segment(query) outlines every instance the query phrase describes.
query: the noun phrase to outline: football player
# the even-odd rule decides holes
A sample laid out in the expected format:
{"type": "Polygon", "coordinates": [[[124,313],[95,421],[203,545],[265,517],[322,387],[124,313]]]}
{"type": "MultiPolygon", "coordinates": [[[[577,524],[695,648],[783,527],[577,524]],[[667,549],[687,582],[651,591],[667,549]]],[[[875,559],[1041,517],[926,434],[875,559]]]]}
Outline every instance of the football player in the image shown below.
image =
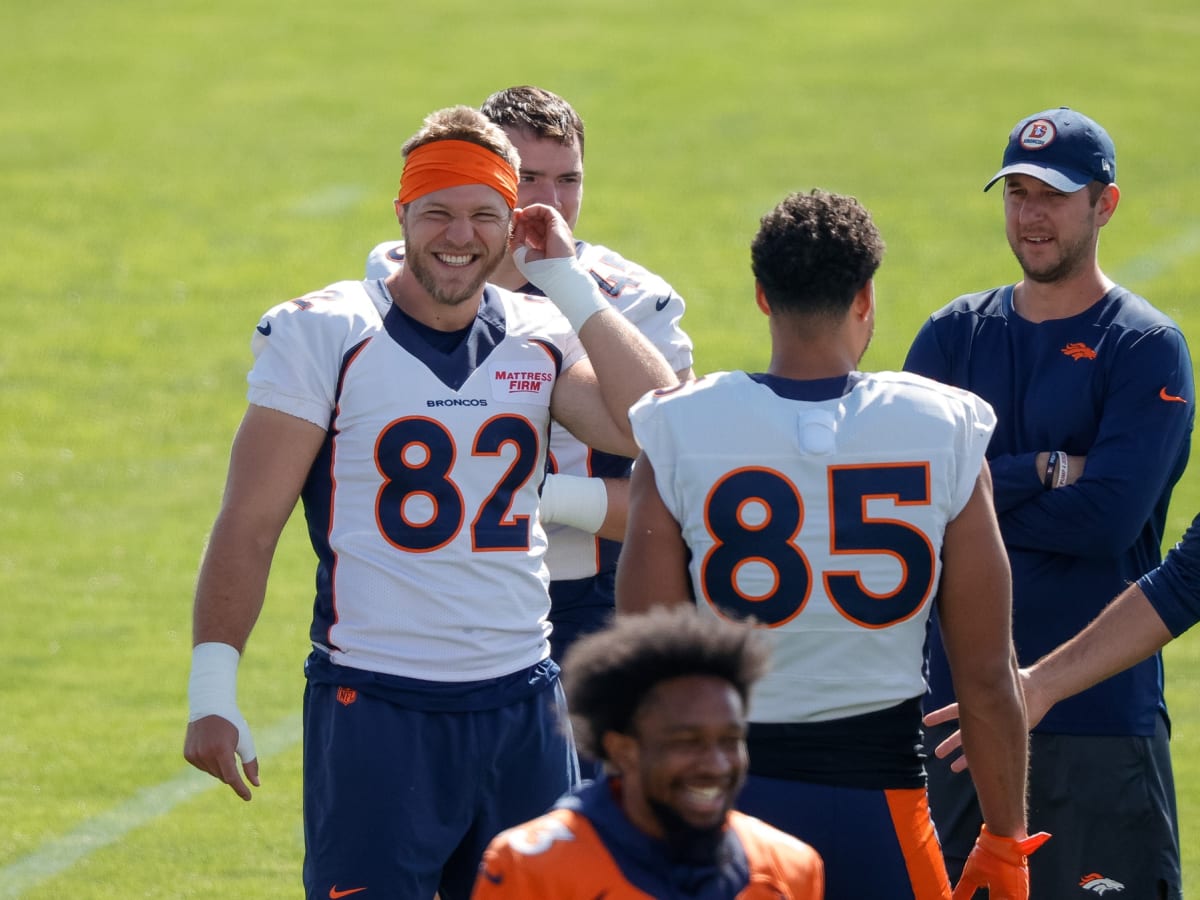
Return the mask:
{"type": "Polygon", "coordinates": [[[576,755],[563,722],[558,667],[549,657],[544,534],[537,513],[551,418],[611,453],[635,452],[626,410],[647,388],[676,383],[667,361],[611,305],[574,255],[575,241],[560,214],[545,204],[516,208],[520,158],[501,128],[466,106],[437,111],[405,145],[398,210],[407,245],[406,265],[383,280],[342,282],[268,310],[256,329],[247,411],[235,439],[224,499],[203,560],[196,590],[186,758],[248,800],[259,775],[251,735],[235,699],[237,663],[259,613],[275,544],[298,499],[302,500],[318,565],[304,706],[304,881],[309,900],[340,896],[465,898],[484,848],[497,831],[542,812],[577,780],[576,755]],[[516,247],[516,262],[553,302],[485,284],[492,272],[516,247]]]}
{"type": "Polygon", "coordinates": [[[730,900],[822,900],[822,864],[814,850],[795,838],[731,809],[746,773],[746,705],[750,688],[768,665],[766,645],[750,626],[703,621],[687,608],[619,618],[610,629],[582,638],[567,655],[563,670],[576,733],[593,757],[605,760],[607,774],[556,805],[552,812],[498,835],[485,854],[473,896],[479,900],[492,898],[576,900],[693,897],[730,900]]]}
{"type": "Polygon", "coordinates": [[[719,373],[643,398],[630,413],[642,453],[634,469],[629,526],[616,580],[619,615],[663,604],[693,604],[708,620],[754,619],[771,639],[773,664],[750,698],[749,777],[738,807],[812,844],[825,861],[828,900],[950,898],[950,887],[928,807],[920,746],[925,634],[936,595],[962,705],[963,727],[988,825],[961,884],[966,898],[975,884],[990,885],[993,897],[1024,898],[1029,891],[1024,856],[1044,839],[1026,835],[1024,715],[1012,652],[1008,568],[990,499],[991,487],[984,454],[995,421],[990,406],[971,394],[907,374],[857,370],[875,327],[874,276],[885,246],[867,211],[854,198],[816,191],[788,196],[765,217],[751,247],[756,302],[769,321],[772,354],[765,374],[719,373]]]}
{"type": "MultiPolygon", "coordinates": [[[[546,482],[541,513],[549,541],[545,559],[551,575],[551,644],[554,657],[560,660],[577,637],[600,627],[612,616],[614,568],[625,524],[631,459],[585,445],[563,428],[551,431],[550,463],[553,474],[546,482]]],[[[544,203],[558,210],[573,231],[580,215],[584,183],[584,123],[568,102],[552,92],[534,86],[517,86],[496,92],[481,106],[481,112],[504,130],[522,157],[517,205],[544,203]]],[[[608,300],[660,350],[682,381],[691,376],[692,342],[679,326],[685,302],[662,278],[606,247],[576,240],[576,256],[593,277],[608,300]]],[[[366,278],[384,277],[404,263],[404,242],[391,240],[373,248],[366,263],[366,278]]],[[[519,292],[541,294],[508,257],[490,277],[491,283],[519,292]]]]}

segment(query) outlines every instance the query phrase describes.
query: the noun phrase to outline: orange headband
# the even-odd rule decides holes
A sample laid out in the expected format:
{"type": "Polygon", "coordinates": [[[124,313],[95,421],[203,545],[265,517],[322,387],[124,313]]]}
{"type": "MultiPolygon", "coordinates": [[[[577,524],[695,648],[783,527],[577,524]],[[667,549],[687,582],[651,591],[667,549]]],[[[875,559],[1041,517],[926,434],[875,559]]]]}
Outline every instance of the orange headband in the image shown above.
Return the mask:
{"type": "Polygon", "coordinates": [[[469,184],[482,184],[495,189],[503,196],[511,210],[517,203],[517,173],[504,159],[495,153],[473,142],[458,140],[440,140],[421,145],[408,154],[402,173],[399,200],[402,205],[437,190],[469,184]]]}

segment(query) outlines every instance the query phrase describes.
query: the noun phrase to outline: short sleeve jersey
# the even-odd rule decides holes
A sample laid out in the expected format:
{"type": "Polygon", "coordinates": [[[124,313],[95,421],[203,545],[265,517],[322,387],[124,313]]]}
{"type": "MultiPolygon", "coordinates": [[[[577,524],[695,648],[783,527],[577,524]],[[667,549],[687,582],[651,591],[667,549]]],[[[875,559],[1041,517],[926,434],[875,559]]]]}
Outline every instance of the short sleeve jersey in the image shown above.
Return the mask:
{"type": "Polygon", "coordinates": [[[454,347],[441,346],[392,304],[382,281],[342,282],[270,309],[258,324],[248,394],[251,403],[299,417],[328,430],[326,439],[301,494],[310,536],[318,562],[311,640],[338,664],[381,673],[435,681],[476,681],[513,673],[546,657],[547,574],[543,560],[546,539],[537,519],[538,492],[547,453],[550,396],[558,377],[584,355],[577,338],[550,302],[488,287],[474,322],[454,347]]]}
{"type": "MultiPolygon", "coordinates": [[[[606,247],[579,241],[576,250],[577,257],[593,276],[607,300],[661,352],[674,371],[691,368],[693,344],[680,325],[685,306],[684,301],[664,279],[606,247]]],[[[566,525],[551,524],[546,526],[549,543],[546,560],[553,580],[583,579],[615,565],[618,544],[566,525]]],[[[551,430],[550,457],[552,470],[564,474],[601,477],[627,477],[630,469],[631,460],[590,449],[561,426],[551,430]]],[[[367,278],[384,277],[404,263],[404,241],[389,241],[377,245],[369,254],[366,265],[367,278]]],[[[528,283],[520,292],[540,296],[540,290],[528,283]]]]}
{"type": "Polygon", "coordinates": [[[707,376],[672,391],[647,394],[630,412],[636,437],[654,468],[658,490],[691,551],[690,576],[702,614],[735,619],[752,617],[769,631],[774,663],[752,694],[750,719],[762,723],[818,722],[879,711],[923,694],[926,624],[941,575],[940,550],[946,525],[962,510],[973,492],[995,419],[989,406],[974,395],[908,374],[882,372],[816,381],[798,381],[736,372],[707,376]]]}

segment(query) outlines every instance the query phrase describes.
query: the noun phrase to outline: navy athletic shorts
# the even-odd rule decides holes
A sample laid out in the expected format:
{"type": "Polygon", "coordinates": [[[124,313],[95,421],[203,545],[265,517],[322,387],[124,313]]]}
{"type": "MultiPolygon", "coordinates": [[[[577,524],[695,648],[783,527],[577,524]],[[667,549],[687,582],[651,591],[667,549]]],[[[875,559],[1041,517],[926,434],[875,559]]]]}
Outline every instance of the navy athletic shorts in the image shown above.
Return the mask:
{"type": "MultiPolygon", "coordinates": [[[[1155,736],[1030,735],[1029,831],[1048,831],[1054,837],[1030,857],[1031,900],[1060,900],[1065,897],[1097,896],[1181,900],[1182,888],[1176,803],[1167,725],[1160,720],[1155,736]]],[[[952,879],[956,880],[980,830],[981,816],[969,775],[951,772],[947,763],[932,758],[932,749],[954,729],[937,725],[927,735],[930,802],[952,879]]]]}
{"type": "Polygon", "coordinates": [[[313,680],[311,673],[304,700],[304,805],[305,839],[304,883],[309,900],[325,900],[358,892],[373,898],[432,898],[437,891],[443,900],[468,899],[485,846],[498,832],[544,813],[579,781],[575,751],[565,719],[565,704],[560,683],[553,677],[537,693],[496,708],[459,711],[410,709],[365,688],[313,680]]]}
{"type": "Polygon", "coordinates": [[[820,853],[825,867],[825,900],[950,900],[950,888],[931,820],[924,788],[882,789],[835,786],[750,775],[737,803],[737,808],[805,841],[820,853]]]}

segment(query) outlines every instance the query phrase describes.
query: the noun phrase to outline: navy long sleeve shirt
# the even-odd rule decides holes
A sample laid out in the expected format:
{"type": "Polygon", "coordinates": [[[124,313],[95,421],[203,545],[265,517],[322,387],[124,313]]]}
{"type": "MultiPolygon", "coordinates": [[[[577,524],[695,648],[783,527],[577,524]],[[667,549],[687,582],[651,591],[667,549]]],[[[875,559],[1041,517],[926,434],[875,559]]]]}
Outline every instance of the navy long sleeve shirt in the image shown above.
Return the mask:
{"type": "MultiPolygon", "coordinates": [[[[904,368],[974,392],[992,404],[999,419],[987,455],[994,482],[996,510],[1013,573],[1014,639],[1022,666],[1031,663],[1082,629],[1126,586],[1158,565],[1170,492],[1186,466],[1194,415],[1194,386],[1189,350],[1178,326],[1142,298],[1117,285],[1086,311],[1068,318],[1034,323],[1016,314],[1009,286],[960,297],[930,317],[911,346],[904,368]],[[1087,457],[1083,475],[1071,485],[1047,491],[1034,459],[1038,453],[1056,450],[1087,457]]],[[[1158,655],[1054,707],[1035,729],[1044,733],[1151,735],[1163,704],[1161,659],[1158,655]]],[[[948,668],[935,627],[930,640],[930,709],[953,699],[948,668]]]]}

